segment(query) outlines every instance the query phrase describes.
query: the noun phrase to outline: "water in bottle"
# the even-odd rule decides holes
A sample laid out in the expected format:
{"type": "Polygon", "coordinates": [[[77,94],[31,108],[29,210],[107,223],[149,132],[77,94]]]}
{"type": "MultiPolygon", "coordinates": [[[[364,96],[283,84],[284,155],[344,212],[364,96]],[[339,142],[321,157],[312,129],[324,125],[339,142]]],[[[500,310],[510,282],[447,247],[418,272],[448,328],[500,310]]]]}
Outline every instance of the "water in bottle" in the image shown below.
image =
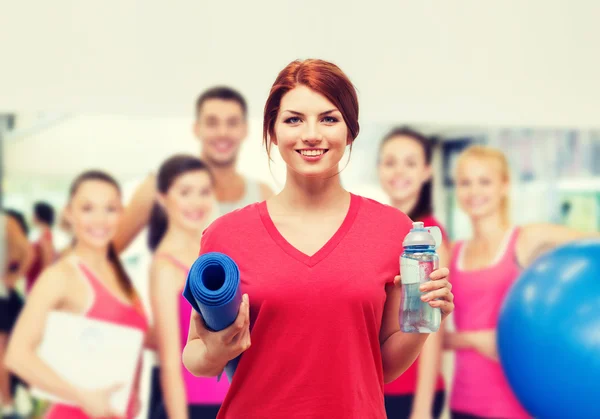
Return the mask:
{"type": "Polygon", "coordinates": [[[438,269],[439,259],[436,253],[436,240],[429,230],[437,229],[436,234],[441,238],[438,227],[424,227],[423,222],[414,222],[413,227],[403,241],[404,251],[400,258],[400,263],[402,283],[402,294],[400,318],[401,331],[408,333],[433,333],[439,329],[441,321],[441,313],[440,308],[432,307],[428,303],[421,300],[422,293],[419,289],[421,284],[430,280],[429,276],[434,270],[438,269]]]}

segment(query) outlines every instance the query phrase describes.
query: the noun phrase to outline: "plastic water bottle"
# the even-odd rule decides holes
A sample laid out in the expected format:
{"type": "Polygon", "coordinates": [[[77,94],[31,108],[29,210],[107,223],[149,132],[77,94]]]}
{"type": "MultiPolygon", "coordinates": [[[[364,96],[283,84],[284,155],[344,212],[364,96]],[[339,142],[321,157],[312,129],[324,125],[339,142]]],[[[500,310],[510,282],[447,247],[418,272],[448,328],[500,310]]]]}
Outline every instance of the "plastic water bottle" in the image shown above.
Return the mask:
{"type": "Polygon", "coordinates": [[[432,307],[420,299],[423,294],[419,289],[420,285],[430,280],[429,275],[439,267],[439,259],[436,253],[436,239],[432,233],[438,237],[437,245],[441,244],[441,233],[438,227],[424,227],[423,222],[414,222],[413,227],[403,241],[404,251],[400,258],[400,264],[402,287],[402,296],[400,318],[400,326],[402,331],[408,333],[432,333],[438,331],[441,321],[441,308],[432,307]]]}

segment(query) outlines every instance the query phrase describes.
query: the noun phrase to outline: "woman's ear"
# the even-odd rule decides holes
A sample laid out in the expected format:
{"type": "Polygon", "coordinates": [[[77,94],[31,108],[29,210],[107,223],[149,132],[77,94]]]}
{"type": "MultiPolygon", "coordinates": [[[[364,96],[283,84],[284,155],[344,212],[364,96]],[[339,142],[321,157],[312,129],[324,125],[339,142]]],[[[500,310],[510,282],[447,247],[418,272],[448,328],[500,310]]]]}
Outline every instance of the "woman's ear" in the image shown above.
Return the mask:
{"type": "Polygon", "coordinates": [[[353,144],[354,140],[355,139],[350,136],[352,135],[348,135],[347,142],[347,146],[351,146],[353,144]]]}

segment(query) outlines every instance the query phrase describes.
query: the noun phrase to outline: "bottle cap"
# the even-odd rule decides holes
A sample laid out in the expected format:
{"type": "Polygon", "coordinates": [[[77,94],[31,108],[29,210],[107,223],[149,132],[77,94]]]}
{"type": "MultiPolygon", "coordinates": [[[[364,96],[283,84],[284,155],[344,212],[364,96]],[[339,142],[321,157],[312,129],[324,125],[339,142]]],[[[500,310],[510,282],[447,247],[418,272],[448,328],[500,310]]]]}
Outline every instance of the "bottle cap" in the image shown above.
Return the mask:
{"type": "Polygon", "coordinates": [[[403,247],[420,245],[423,246],[439,246],[441,243],[441,233],[438,227],[425,227],[423,222],[413,222],[413,226],[409,233],[405,236],[403,243],[403,247]],[[438,241],[433,235],[439,236],[438,241]]]}

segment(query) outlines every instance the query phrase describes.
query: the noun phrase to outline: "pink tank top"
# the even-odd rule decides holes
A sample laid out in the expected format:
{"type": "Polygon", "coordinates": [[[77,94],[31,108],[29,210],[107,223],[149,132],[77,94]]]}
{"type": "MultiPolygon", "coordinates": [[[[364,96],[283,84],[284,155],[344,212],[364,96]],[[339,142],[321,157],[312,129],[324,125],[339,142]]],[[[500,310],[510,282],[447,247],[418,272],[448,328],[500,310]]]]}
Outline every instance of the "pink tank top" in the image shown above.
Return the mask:
{"type": "MultiPolygon", "coordinates": [[[[186,391],[186,399],[189,405],[213,405],[222,403],[229,388],[229,384],[224,377],[218,382],[216,377],[209,378],[193,376],[182,364],[182,374],[186,391]]],[[[188,301],[182,296],[183,288],[179,294],[179,307],[180,339],[182,351],[187,342],[192,308],[188,301]]],[[[182,270],[187,277],[189,267],[171,255],[164,253],[157,253],[154,257],[161,257],[168,260],[175,266],[182,270]]]]}
{"type": "MultiPolygon", "coordinates": [[[[74,259],[77,266],[92,289],[93,300],[91,305],[84,314],[85,317],[109,322],[142,330],[145,334],[148,328],[147,319],[140,301],[136,299],[133,304],[122,300],[116,296],[82,263],[76,259],[74,259]]],[[[80,408],[61,404],[56,404],[51,407],[47,414],[46,419],[88,419],[88,416],[80,408]]],[[[141,352],[138,364],[136,382],[132,393],[126,418],[131,419],[135,418],[135,405],[139,399],[138,393],[142,362],[142,354],[141,352]]]]}
{"type": "MultiPolygon", "coordinates": [[[[515,228],[508,233],[497,259],[486,268],[466,271],[461,269],[464,246],[464,242],[457,242],[453,249],[450,270],[456,304],[454,315],[457,332],[496,329],[500,309],[507,292],[520,273],[520,268],[517,262],[515,248],[519,230],[515,228]]],[[[481,355],[473,349],[456,351],[456,361],[450,406],[455,411],[483,417],[513,419],[525,419],[530,417],[515,397],[505,377],[500,364],[481,355]]]]}

